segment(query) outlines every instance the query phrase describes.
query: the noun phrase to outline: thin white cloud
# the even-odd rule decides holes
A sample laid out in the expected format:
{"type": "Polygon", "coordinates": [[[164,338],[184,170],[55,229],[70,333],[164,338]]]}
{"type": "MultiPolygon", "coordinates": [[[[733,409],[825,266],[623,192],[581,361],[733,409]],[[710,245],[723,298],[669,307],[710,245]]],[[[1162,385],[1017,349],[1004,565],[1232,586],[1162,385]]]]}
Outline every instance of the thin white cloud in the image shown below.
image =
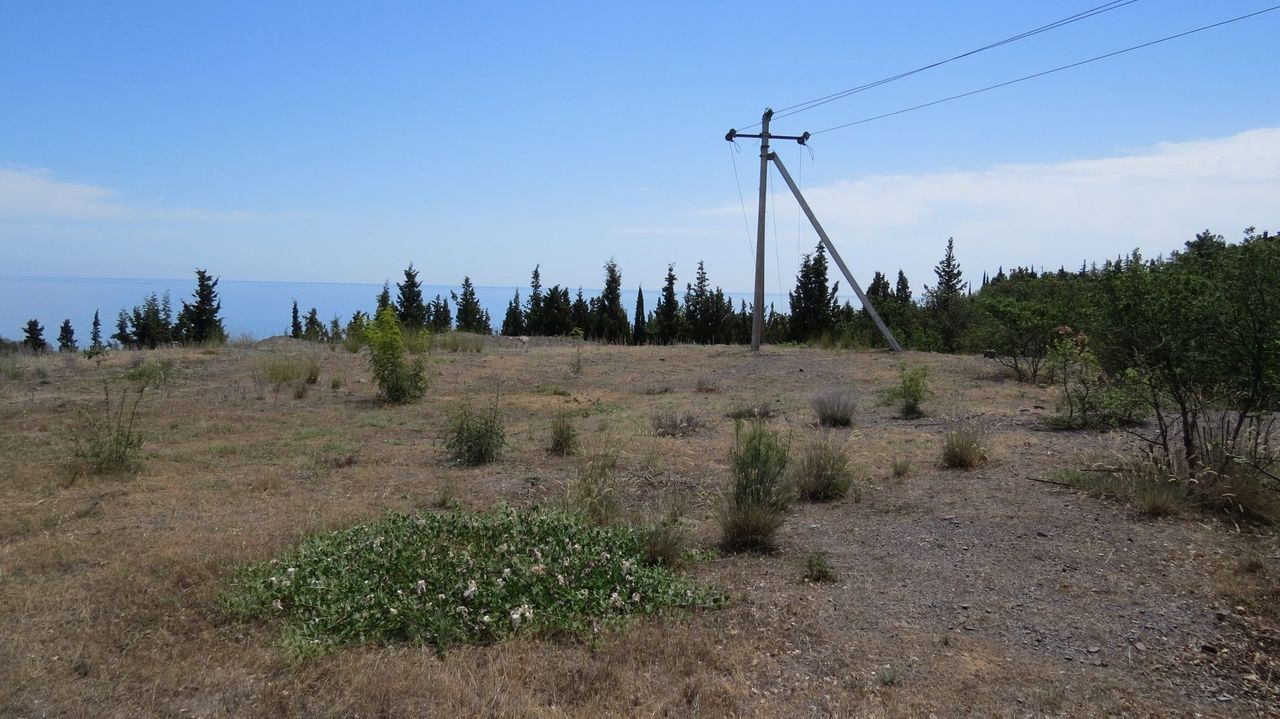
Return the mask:
{"type": "MultiPolygon", "coordinates": [[[[955,237],[958,257],[970,278],[1000,265],[1029,264],[1055,269],[1060,265],[1076,268],[1082,260],[1100,261],[1140,246],[1147,255],[1168,252],[1207,227],[1232,239],[1249,224],[1271,230],[1280,220],[1280,127],[1247,131],[1227,138],[1161,144],[1121,156],[1054,163],[997,165],[983,170],[871,176],[808,189],[804,192],[827,232],[860,278],[877,269],[892,273],[903,267],[918,290],[939,258],[947,237],[955,237]]],[[[705,212],[728,222],[742,213],[738,206],[722,206],[705,212]]]]}
{"type": "Polygon", "coordinates": [[[255,214],[241,210],[211,210],[180,208],[151,208],[127,204],[115,190],[97,186],[58,180],[47,170],[21,168],[0,168],[0,219],[16,219],[21,220],[44,219],[108,221],[150,220],[155,219],[194,222],[213,222],[242,221],[255,218],[255,214]]]}
{"type": "Polygon", "coordinates": [[[668,237],[723,237],[731,234],[727,230],[707,227],[661,226],[621,226],[610,229],[612,233],[629,236],[668,237]]]}

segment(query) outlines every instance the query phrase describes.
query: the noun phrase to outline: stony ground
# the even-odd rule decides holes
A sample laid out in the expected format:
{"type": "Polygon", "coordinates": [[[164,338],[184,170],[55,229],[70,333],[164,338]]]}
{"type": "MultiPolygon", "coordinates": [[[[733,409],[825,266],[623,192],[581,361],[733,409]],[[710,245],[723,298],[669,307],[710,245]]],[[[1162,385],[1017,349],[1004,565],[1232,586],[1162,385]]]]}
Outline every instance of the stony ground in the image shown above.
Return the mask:
{"type": "Polygon", "coordinates": [[[8,363],[0,388],[0,716],[939,716],[1280,716],[1280,545],[1272,532],[1232,525],[1192,512],[1158,520],[1055,484],[1058,469],[1107,465],[1129,450],[1126,436],[1044,431],[1040,421],[1055,405],[1052,389],[1014,383],[981,358],[770,348],[755,356],[738,347],[613,348],[571,343],[490,339],[481,354],[437,352],[430,359],[432,390],[422,403],[397,408],[376,403],[364,357],[281,340],[220,349],[113,353],[103,361],[45,356],[8,363]],[[568,410],[588,444],[615,448],[625,521],[651,521],[674,499],[686,505],[692,546],[705,558],[687,571],[731,595],[725,610],[634,623],[590,639],[525,639],[437,654],[417,647],[355,647],[299,664],[279,650],[274,627],[230,621],[216,601],[234,564],[269,558],[307,534],[390,511],[432,507],[450,496],[472,508],[559,501],[575,460],[546,454],[550,418],[568,410]],[[715,514],[733,435],[732,409],[759,402],[775,408],[771,425],[799,447],[817,434],[809,398],[837,386],[859,395],[858,422],[840,434],[858,469],[860,500],[798,505],[783,527],[779,551],[766,555],[719,555],[715,514]],[[86,474],[71,454],[85,412],[101,411],[102,381],[155,358],[173,361],[174,376],[138,406],[143,458],[131,473],[105,477],[86,474]],[[480,409],[495,402],[506,420],[508,447],[502,462],[474,469],[450,466],[440,440],[449,410],[467,402],[480,409]],[[907,421],[876,401],[876,392],[895,383],[901,363],[928,367],[934,393],[923,420],[907,421]],[[968,473],[940,466],[941,433],[962,417],[988,430],[992,462],[968,473]],[[320,378],[301,398],[267,379],[272,362],[308,356],[320,362],[320,378]],[[663,411],[693,413],[705,426],[685,438],[654,437],[650,418],[663,411]],[[803,581],[804,558],[825,552],[838,577],[830,584],[803,581]],[[911,461],[907,477],[890,476],[894,459],[911,461]]]}

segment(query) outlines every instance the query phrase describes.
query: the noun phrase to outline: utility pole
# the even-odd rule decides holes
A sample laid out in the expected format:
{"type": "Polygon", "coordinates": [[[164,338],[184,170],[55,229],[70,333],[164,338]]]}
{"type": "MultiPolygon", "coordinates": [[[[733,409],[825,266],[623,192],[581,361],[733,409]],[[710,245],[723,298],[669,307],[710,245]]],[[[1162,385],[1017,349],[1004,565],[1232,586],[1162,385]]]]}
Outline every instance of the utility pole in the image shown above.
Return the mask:
{"type": "Polygon", "coordinates": [[[788,136],[770,135],[769,128],[773,112],[772,108],[766,108],[762,116],[761,134],[741,134],[732,128],[724,138],[732,143],[737,137],[757,138],[761,140],[758,220],[755,265],[755,279],[753,309],[751,349],[754,353],[759,351],[763,332],[763,316],[765,276],[764,256],[765,252],[765,223],[768,171],[768,161],[774,157],[769,148],[769,139],[794,140],[803,145],[809,138],[809,133],[799,136],[788,136]]]}
{"type": "Polygon", "coordinates": [[[851,273],[795,183],[778,157],[769,148],[769,139],[792,140],[804,146],[811,136],[808,131],[799,136],[772,135],[769,131],[773,110],[767,107],[762,115],[761,134],[742,134],[731,128],[725,136],[726,141],[734,142],[738,137],[757,138],[761,139],[759,202],[751,349],[754,353],[759,351],[763,332],[765,225],[766,197],[769,161],[773,161],[826,248],[893,351],[900,352],[901,347],[851,273]]]}

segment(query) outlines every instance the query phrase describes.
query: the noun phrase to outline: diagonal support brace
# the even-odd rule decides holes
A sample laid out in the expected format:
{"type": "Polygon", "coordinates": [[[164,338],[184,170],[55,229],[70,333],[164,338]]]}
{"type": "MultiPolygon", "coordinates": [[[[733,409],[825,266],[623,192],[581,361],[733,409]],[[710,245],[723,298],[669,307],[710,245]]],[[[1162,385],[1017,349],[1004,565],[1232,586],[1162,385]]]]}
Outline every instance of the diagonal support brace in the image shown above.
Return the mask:
{"type": "Polygon", "coordinates": [[[860,300],[862,305],[894,352],[902,352],[901,347],[872,304],[852,275],[797,186],[776,153],[769,153],[769,157],[774,163],[827,250],[860,300]]]}

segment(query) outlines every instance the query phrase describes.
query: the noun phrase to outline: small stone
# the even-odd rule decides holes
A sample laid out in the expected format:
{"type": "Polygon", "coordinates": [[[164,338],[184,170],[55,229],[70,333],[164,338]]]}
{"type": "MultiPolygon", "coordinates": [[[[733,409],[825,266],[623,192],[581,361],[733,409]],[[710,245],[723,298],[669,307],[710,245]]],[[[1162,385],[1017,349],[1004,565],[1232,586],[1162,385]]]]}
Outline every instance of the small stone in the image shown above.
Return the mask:
{"type": "Polygon", "coordinates": [[[959,605],[962,610],[966,610],[970,609],[970,604],[966,603],[962,603],[959,605]]]}
{"type": "Polygon", "coordinates": [[[1134,644],[1133,647],[1139,651],[1145,651],[1147,648],[1143,642],[1139,641],[1134,644]]]}
{"type": "Polygon", "coordinates": [[[1045,532],[1041,530],[1037,530],[1036,534],[1038,537],[1047,538],[1049,535],[1045,532]]]}
{"type": "Polygon", "coordinates": [[[1214,646],[1209,644],[1202,644],[1200,648],[1201,651],[1208,654],[1217,654],[1219,649],[1214,646]]]}
{"type": "Polygon", "coordinates": [[[1096,646],[1091,646],[1086,650],[1091,654],[1096,654],[1100,652],[1100,647],[1096,646]]]}

